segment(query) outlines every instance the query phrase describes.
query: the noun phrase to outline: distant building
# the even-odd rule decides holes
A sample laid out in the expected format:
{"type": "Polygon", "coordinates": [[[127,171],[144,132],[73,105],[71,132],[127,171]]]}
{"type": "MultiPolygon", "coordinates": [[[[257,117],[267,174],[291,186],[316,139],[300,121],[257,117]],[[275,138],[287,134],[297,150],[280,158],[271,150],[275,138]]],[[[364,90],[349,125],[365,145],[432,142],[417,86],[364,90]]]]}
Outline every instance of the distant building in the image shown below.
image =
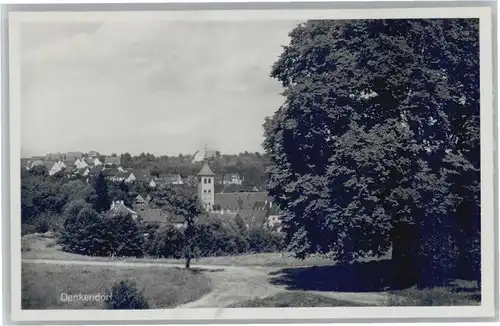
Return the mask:
{"type": "Polygon", "coordinates": [[[282,222],[283,216],[281,215],[269,215],[266,220],[265,222],[265,226],[270,229],[279,232],[281,232],[282,228],[282,222]]]}
{"type": "Polygon", "coordinates": [[[138,213],[131,209],[127,207],[126,206],[123,201],[113,201],[110,208],[109,213],[113,215],[113,216],[117,216],[121,214],[129,214],[131,215],[133,219],[137,219],[138,215],[138,213]]]}
{"type": "Polygon", "coordinates": [[[91,150],[93,151],[89,151],[87,154],[87,156],[92,158],[97,157],[99,156],[99,152],[95,151],[91,150]]]}
{"type": "MultiPolygon", "coordinates": [[[[56,174],[59,172],[63,171],[66,167],[66,166],[62,161],[58,161],[54,163],[53,164],[52,166],[49,170],[49,175],[51,176],[56,174]]],[[[49,164],[51,164],[50,162],[49,164]]]]}
{"type": "Polygon", "coordinates": [[[118,166],[121,165],[121,157],[119,156],[113,157],[115,156],[108,156],[105,158],[105,162],[104,165],[114,165],[118,166]]]}
{"type": "Polygon", "coordinates": [[[81,159],[83,156],[83,152],[68,152],[64,154],[64,158],[67,160],[76,161],[76,159],[81,159]]]}
{"type": "Polygon", "coordinates": [[[231,174],[225,174],[223,178],[222,183],[225,185],[233,184],[237,185],[241,185],[243,181],[239,174],[235,173],[231,174]]]}
{"type": "Polygon", "coordinates": [[[95,166],[101,166],[104,164],[98,159],[100,158],[94,158],[93,162],[91,163],[95,166]]]}
{"type": "Polygon", "coordinates": [[[204,151],[199,150],[194,153],[192,162],[194,163],[201,162],[205,160],[210,159],[214,157],[216,157],[218,151],[208,149],[205,147],[204,151]]]}
{"type": "Polygon", "coordinates": [[[197,174],[198,178],[198,197],[201,201],[201,205],[203,206],[205,210],[210,211],[212,210],[215,203],[214,180],[215,175],[208,164],[207,160],[205,160],[199,173],[197,174]]]}
{"type": "Polygon", "coordinates": [[[85,168],[86,168],[90,165],[86,162],[86,160],[82,158],[81,159],[77,159],[74,164],[76,168],[80,169],[85,168]]]}
{"type": "Polygon", "coordinates": [[[167,184],[180,185],[184,184],[184,182],[180,174],[169,174],[161,177],[160,179],[166,182],[167,184]]]}
{"type": "Polygon", "coordinates": [[[45,160],[52,161],[56,161],[64,159],[64,155],[61,153],[49,153],[45,155],[45,160]]]}

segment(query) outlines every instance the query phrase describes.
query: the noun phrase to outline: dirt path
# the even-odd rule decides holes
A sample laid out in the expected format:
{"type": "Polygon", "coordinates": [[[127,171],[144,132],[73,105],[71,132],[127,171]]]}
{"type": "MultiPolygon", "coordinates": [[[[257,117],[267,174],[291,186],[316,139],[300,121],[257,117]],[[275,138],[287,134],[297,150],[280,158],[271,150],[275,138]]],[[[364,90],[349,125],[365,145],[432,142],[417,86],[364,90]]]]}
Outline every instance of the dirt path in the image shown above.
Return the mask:
{"type": "MultiPolygon", "coordinates": [[[[205,274],[211,279],[213,288],[211,292],[197,300],[179,306],[176,308],[222,308],[234,303],[253,299],[271,296],[279,292],[288,291],[284,285],[274,285],[269,282],[271,272],[275,272],[281,269],[281,267],[258,267],[228,266],[193,264],[192,268],[206,270],[205,274]]],[[[47,264],[80,265],[146,268],[147,267],[185,267],[181,264],[159,263],[133,262],[96,261],[58,260],[42,259],[22,259],[24,263],[47,264]]],[[[387,299],[387,293],[355,293],[337,292],[309,291],[307,292],[335,299],[372,305],[383,305],[387,299]]]]}

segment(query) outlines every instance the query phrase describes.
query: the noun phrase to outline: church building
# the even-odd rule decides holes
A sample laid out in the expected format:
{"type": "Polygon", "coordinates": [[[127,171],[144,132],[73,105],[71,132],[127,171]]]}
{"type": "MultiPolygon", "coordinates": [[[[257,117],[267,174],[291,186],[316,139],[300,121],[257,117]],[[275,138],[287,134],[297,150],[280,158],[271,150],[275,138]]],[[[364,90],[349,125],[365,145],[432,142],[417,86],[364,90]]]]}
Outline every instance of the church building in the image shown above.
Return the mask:
{"type": "Polygon", "coordinates": [[[215,175],[208,164],[207,160],[205,159],[202,167],[199,173],[197,174],[198,178],[198,197],[200,200],[203,208],[208,211],[212,211],[215,203],[214,183],[215,175]]]}

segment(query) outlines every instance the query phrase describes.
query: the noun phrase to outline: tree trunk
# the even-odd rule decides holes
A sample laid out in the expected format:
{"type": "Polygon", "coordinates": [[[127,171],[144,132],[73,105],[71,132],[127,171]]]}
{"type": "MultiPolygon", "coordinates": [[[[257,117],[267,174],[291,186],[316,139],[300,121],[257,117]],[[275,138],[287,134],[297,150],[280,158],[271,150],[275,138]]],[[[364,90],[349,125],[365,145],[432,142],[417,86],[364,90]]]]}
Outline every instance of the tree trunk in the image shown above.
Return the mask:
{"type": "Polygon", "coordinates": [[[186,261],[185,266],[188,270],[190,267],[191,257],[186,257],[186,261]]]}
{"type": "Polygon", "coordinates": [[[418,241],[418,234],[416,228],[413,226],[405,224],[400,224],[393,227],[391,234],[392,248],[392,286],[395,288],[404,289],[416,284],[418,277],[418,269],[416,248],[418,241]]]}

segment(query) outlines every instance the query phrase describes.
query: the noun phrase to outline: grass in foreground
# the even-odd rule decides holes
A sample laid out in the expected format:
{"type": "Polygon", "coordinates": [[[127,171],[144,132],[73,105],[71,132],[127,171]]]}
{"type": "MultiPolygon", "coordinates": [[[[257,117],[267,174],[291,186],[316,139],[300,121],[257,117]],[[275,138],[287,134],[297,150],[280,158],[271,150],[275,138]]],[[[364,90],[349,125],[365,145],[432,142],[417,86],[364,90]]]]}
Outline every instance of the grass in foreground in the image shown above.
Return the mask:
{"type": "Polygon", "coordinates": [[[388,302],[388,306],[466,306],[481,305],[481,294],[475,282],[460,280],[455,280],[445,287],[440,287],[421,289],[413,287],[403,290],[391,291],[388,302]]]}
{"type": "MultiPolygon", "coordinates": [[[[42,236],[29,236],[22,239],[22,259],[29,259],[71,260],[86,261],[116,261],[139,262],[155,263],[184,264],[184,260],[180,259],[150,258],[135,258],[131,257],[123,258],[99,257],[93,257],[64,252],[61,250],[59,245],[55,244],[56,240],[53,238],[45,238],[42,236]]],[[[193,261],[193,265],[197,265],[242,266],[281,267],[296,267],[318,265],[328,265],[333,264],[331,260],[323,258],[314,258],[302,260],[291,257],[290,255],[278,253],[263,253],[259,254],[248,254],[236,256],[204,257],[193,261]]]]}
{"type": "Polygon", "coordinates": [[[144,289],[143,293],[151,309],[158,308],[172,308],[178,305],[198,299],[211,291],[210,280],[202,274],[179,268],[159,268],[155,267],[139,268],[105,267],[98,266],[66,265],[22,263],[22,309],[104,309],[105,305],[103,302],[89,301],[61,301],[61,293],[70,294],[104,294],[109,291],[115,282],[127,279],[134,280],[140,290],[144,289]]]}
{"type": "Polygon", "coordinates": [[[269,307],[273,308],[286,307],[346,307],[367,306],[365,304],[347,301],[343,301],[334,299],[319,295],[298,291],[292,292],[281,292],[272,296],[260,299],[254,299],[237,303],[227,306],[227,308],[248,308],[269,307]]]}

